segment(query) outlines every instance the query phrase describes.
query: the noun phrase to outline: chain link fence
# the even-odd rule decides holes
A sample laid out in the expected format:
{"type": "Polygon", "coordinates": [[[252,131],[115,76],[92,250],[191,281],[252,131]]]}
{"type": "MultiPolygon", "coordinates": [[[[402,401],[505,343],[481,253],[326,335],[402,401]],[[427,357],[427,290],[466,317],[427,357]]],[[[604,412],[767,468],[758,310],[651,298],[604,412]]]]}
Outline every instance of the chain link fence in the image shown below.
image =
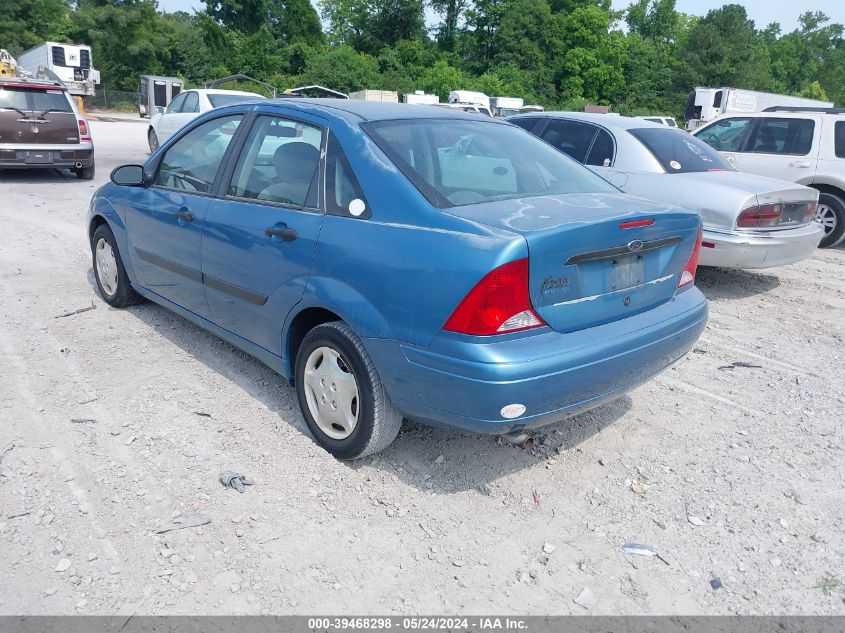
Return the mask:
{"type": "Polygon", "coordinates": [[[85,99],[86,108],[90,110],[106,110],[126,112],[137,112],[140,96],[138,92],[129,92],[109,90],[102,87],[98,87],[95,92],[94,96],[85,99]]]}

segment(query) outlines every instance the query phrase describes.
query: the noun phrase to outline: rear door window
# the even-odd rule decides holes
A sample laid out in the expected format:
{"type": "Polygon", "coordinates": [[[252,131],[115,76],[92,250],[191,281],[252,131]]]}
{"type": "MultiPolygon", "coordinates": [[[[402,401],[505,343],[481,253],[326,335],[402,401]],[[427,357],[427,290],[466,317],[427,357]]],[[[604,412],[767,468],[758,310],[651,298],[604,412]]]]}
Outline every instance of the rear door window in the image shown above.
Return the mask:
{"type": "Polygon", "coordinates": [[[165,153],[159,164],[154,181],[154,185],[193,192],[210,193],[222,160],[242,118],[242,115],[230,115],[208,121],[193,129],[177,140],[165,153]]]}
{"type": "Polygon", "coordinates": [[[273,116],[260,116],[256,120],[241,152],[228,193],[235,197],[294,206],[314,208],[318,207],[318,169],[322,144],[322,130],[318,127],[292,120],[273,116]]]}
{"type": "Polygon", "coordinates": [[[541,134],[541,138],[556,148],[583,164],[591,147],[597,131],[595,127],[581,122],[561,120],[553,120],[541,134]]]}
{"type": "Polygon", "coordinates": [[[784,118],[767,118],[760,118],[759,124],[749,143],[749,151],[756,153],[782,154],[789,155],[806,155],[810,153],[812,145],[815,123],[812,119],[784,118]]]}
{"type": "Polygon", "coordinates": [[[370,210],[359,184],[343,151],[334,135],[330,134],[328,140],[326,162],[326,209],[329,214],[336,215],[369,218],[371,214],[370,210]]]}
{"type": "Polygon", "coordinates": [[[599,129],[587,157],[586,164],[596,166],[609,166],[613,163],[615,150],[613,138],[606,130],[599,129]]]}
{"type": "Polygon", "coordinates": [[[839,121],[835,123],[835,155],[839,158],[845,158],[845,121],[839,121]]]}
{"type": "Polygon", "coordinates": [[[181,112],[184,113],[194,113],[199,112],[198,95],[196,92],[191,91],[186,93],[184,104],[182,105],[181,112]]]}
{"type": "Polygon", "coordinates": [[[694,136],[719,151],[726,151],[735,152],[742,151],[744,142],[752,128],[752,118],[726,118],[710,125],[694,136]]]}

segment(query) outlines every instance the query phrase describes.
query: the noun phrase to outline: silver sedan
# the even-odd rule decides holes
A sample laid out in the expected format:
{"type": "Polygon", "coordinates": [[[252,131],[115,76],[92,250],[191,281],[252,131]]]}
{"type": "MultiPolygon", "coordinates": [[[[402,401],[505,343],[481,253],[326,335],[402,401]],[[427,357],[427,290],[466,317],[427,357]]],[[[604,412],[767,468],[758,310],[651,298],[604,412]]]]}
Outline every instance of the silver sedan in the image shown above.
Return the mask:
{"type": "Polygon", "coordinates": [[[614,115],[546,112],[538,115],[521,115],[508,119],[585,165],[627,193],[698,211],[701,217],[704,231],[700,259],[700,265],[754,269],[771,267],[797,262],[812,255],[824,234],[823,227],[814,221],[818,194],[816,190],[790,182],[738,172],[714,149],[685,132],[642,120],[614,115]]]}

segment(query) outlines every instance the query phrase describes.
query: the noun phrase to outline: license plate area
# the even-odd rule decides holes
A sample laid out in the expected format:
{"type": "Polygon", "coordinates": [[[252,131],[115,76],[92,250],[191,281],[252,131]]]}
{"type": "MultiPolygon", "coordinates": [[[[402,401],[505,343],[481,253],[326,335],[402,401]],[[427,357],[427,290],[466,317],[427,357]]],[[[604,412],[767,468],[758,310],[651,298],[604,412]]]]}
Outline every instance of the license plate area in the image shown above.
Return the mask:
{"type": "Polygon", "coordinates": [[[638,254],[619,256],[612,259],[608,260],[607,281],[608,291],[614,291],[634,287],[642,284],[645,273],[645,261],[642,255],[638,254]]]}
{"type": "Polygon", "coordinates": [[[40,152],[28,151],[24,153],[24,161],[28,164],[49,164],[53,163],[53,153],[49,151],[40,152]]]}

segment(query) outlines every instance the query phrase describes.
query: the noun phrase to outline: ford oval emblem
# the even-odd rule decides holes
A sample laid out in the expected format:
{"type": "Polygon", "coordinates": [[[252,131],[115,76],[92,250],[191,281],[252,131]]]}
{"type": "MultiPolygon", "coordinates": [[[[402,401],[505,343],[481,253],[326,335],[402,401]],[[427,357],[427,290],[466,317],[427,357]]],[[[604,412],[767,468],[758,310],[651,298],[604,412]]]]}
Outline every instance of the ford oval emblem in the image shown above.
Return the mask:
{"type": "Polygon", "coordinates": [[[630,252],[634,253],[638,252],[642,250],[644,244],[642,240],[635,239],[629,242],[627,246],[630,252]]]}

